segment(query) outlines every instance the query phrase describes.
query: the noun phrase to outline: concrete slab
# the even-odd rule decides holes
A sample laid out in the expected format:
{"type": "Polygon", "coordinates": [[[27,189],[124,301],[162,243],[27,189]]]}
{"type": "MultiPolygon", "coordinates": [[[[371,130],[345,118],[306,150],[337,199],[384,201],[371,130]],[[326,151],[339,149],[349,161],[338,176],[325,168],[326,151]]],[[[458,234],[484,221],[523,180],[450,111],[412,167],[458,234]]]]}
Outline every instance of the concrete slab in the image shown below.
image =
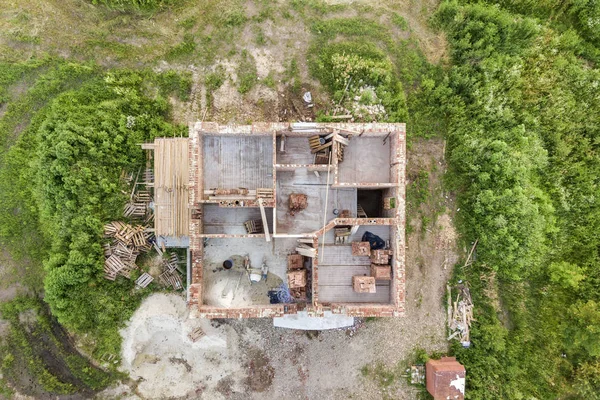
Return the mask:
{"type": "MultiPolygon", "coordinates": [[[[323,227],[323,214],[325,210],[325,199],[328,199],[327,212],[327,222],[336,218],[332,210],[336,209],[341,210],[346,209],[350,210],[351,215],[356,215],[357,205],[357,189],[334,189],[329,186],[329,193],[327,197],[327,174],[322,171],[319,178],[306,169],[300,168],[293,172],[277,172],[277,233],[300,234],[313,232],[323,227]],[[288,201],[290,193],[297,193],[306,194],[308,198],[308,207],[304,210],[297,212],[293,217],[288,211],[288,201]]],[[[333,175],[330,175],[330,183],[333,183],[333,175]]]]}
{"type": "Polygon", "coordinates": [[[213,188],[232,189],[240,187],[252,189],[273,187],[273,146],[272,137],[229,137],[207,136],[204,139],[203,170],[204,188],[213,188]]]}
{"type": "Polygon", "coordinates": [[[383,138],[374,138],[356,137],[351,139],[350,144],[344,149],[344,160],[339,163],[339,183],[390,183],[390,145],[391,141],[389,138],[384,145],[383,138]]]}
{"type": "Polygon", "coordinates": [[[322,330],[346,328],[354,325],[354,318],[338,314],[334,314],[329,311],[324,311],[324,317],[310,317],[307,312],[303,312],[301,311],[294,315],[286,315],[282,317],[273,318],[273,325],[276,327],[301,330],[322,330]]]}

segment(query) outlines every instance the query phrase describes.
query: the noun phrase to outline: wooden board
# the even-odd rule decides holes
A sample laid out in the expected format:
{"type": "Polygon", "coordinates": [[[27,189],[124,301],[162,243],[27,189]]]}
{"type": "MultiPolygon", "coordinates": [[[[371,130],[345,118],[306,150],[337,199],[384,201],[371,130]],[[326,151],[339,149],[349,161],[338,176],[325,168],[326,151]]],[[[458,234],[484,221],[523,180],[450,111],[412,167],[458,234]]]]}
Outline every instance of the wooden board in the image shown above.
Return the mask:
{"type": "Polygon", "coordinates": [[[189,219],[190,213],[188,208],[189,160],[188,138],[159,138],[154,141],[154,179],[155,201],[155,231],[156,235],[181,237],[189,235],[189,219]]]}

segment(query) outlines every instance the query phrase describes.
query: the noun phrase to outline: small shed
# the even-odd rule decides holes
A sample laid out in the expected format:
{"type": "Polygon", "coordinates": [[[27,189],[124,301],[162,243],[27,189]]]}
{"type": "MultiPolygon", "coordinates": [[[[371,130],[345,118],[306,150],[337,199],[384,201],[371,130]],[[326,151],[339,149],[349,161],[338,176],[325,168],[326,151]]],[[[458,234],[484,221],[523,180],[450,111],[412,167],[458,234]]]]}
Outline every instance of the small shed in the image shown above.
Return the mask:
{"type": "Polygon", "coordinates": [[[439,360],[429,360],[426,364],[426,385],[428,392],[432,395],[435,400],[463,400],[465,391],[465,379],[466,371],[464,366],[457,361],[455,357],[443,357],[439,360]]]}

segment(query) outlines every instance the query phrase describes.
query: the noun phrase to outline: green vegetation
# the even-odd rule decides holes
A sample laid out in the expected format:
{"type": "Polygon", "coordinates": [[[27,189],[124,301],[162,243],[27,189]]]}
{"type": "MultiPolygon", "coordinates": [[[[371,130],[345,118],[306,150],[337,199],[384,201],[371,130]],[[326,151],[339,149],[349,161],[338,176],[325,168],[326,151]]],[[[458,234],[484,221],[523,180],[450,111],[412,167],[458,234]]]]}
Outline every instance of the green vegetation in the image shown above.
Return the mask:
{"type": "Polygon", "coordinates": [[[39,386],[46,392],[61,394],[79,393],[88,395],[109,385],[117,377],[94,366],[71,346],[66,333],[50,315],[46,306],[39,298],[29,297],[21,297],[1,305],[1,317],[10,322],[10,330],[8,335],[0,344],[0,370],[7,381],[17,385],[24,373],[34,378],[34,382],[25,389],[28,394],[35,395],[41,393],[35,389],[39,386]]]}
{"type": "Polygon", "coordinates": [[[241,56],[237,71],[238,81],[238,90],[241,94],[245,94],[249,92],[255,85],[258,81],[257,69],[255,61],[251,54],[249,54],[247,50],[242,50],[241,56]]]}
{"type": "Polygon", "coordinates": [[[408,177],[411,181],[406,188],[406,195],[407,207],[406,212],[408,221],[410,221],[414,215],[418,213],[421,219],[421,228],[424,232],[427,226],[425,222],[426,216],[424,211],[422,210],[421,205],[427,203],[430,198],[429,183],[429,173],[425,170],[420,170],[417,175],[413,177],[408,177]]]}
{"type": "Polygon", "coordinates": [[[506,9],[482,4],[460,5],[455,2],[443,2],[436,16],[436,24],[446,32],[450,45],[452,66],[444,80],[430,90],[430,99],[436,98],[448,128],[448,155],[452,169],[449,181],[458,194],[461,228],[467,240],[479,239],[476,263],[464,271],[456,270],[456,276],[471,282],[478,315],[472,331],[472,349],[454,348],[469,372],[467,391],[471,399],[506,398],[597,398],[598,381],[590,378],[596,370],[600,353],[600,316],[598,283],[600,279],[600,212],[598,192],[600,171],[599,137],[600,99],[597,87],[600,75],[592,60],[583,60],[582,55],[591,55],[588,40],[594,40],[593,35],[583,39],[578,36],[580,22],[574,21],[571,29],[548,23],[536,7],[527,7],[527,15],[516,15],[510,12],[525,3],[506,1],[506,9]],[[492,291],[499,292],[503,309],[499,309],[486,294],[492,291]]]}
{"type": "MultiPolygon", "coordinates": [[[[452,351],[468,369],[467,392],[470,399],[600,399],[600,383],[600,139],[600,51],[600,8],[598,1],[463,0],[443,1],[431,22],[448,38],[449,54],[438,67],[428,63],[412,33],[418,27],[391,8],[385,12],[371,6],[331,4],[316,0],[291,0],[288,7],[275,7],[267,0],[256,1],[252,10],[239,0],[188,3],[172,0],[91,0],[99,6],[76,11],[83,21],[75,32],[66,12],[49,19],[25,0],[24,10],[4,19],[7,43],[0,58],[0,223],[0,241],[18,265],[9,277],[44,295],[53,315],[72,333],[87,334],[86,349],[99,361],[118,354],[120,340],[117,330],[149,291],[132,291],[132,282],[121,278],[113,283],[102,278],[102,223],[119,216],[127,187],[120,181],[121,171],[136,171],[144,161],[138,142],[184,132],[169,122],[168,96],[188,101],[192,78],[179,72],[153,73],[145,70],[165,60],[178,71],[189,63],[213,72],[202,76],[210,97],[228,78],[223,67],[210,68],[217,59],[239,61],[236,72],[239,93],[248,94],[258,82],[257,65],[244,43],[267,47],[278,38],[267,37],[269,20],[309,27],[308,69],[339,107],[359,120],[406,121],[409,138],[445,137],[450,171],[443,181],[458,194],[458,223],[466,244],[479,239],[475,262],[468,269],[457,268],[454,279],[469,281],[476,309],[471,348],[454,347],[452,351]],[[46,54],[60,54],[80,61],[58,60],[46,54]],[[241,32],[253,33],[245,43],[241,32]]],[[[2,349],[1,368],[9,383],[13,368],[25,368],[41,354],[32,332],[45,336],[54,322],[38,302],[20,299],[2,312],[12,316],[9,344],[2,349]],[[35,311],[36,322],[29,327],[13,319],[27,309],[35,311]]],[[[54,393],[68,393],[79,387],[101,388],[109,378],[93,371],[48,339],[82,387],[39,362],[29,372],[39,384],[54,393]]],[[[422,208],[431,206],[433,179],[423,170],[412,177],[407,192],[409,218],[419,212],[424,230],[433,217],[422,208]]],[[[283,73],[270,73],[262,83],[273,89],[280,80],[299,96],[303,85],[304,54],[287,54],[283,73]]],[[[374,364],[360,370],[383,387],[392,387],[405,369],[374,364]]],[[[0,394],[8,391],[0,380],[0,394]]]]}
{"type": "Polygon", "coordinates": [[[417,58],[421,57],[416,49],[410,47],[405,43],[399,44],[393,41],[386,28],[368,19],[360,18],[339,18],[313,23],[312,30],[317,39],[311,46],[309,64],[311,72],[329,91],[333,96],[333,100],[348,112],[361,120],[369,121],[374,120],[407,121],[406,99],[402,81],[399,77],[411,78],[399,73],[404,66],[402,61],[404,54],[414,52],[417,58]],[[354,100],[357,96],[360,100],[358,102],[354,100]],[[346,40],[340,41],[340,36],[346,40]]]}
{"type": "Polygon", "coordinates": [[[107,354],[119,355],[120,339],[117,329],[133,312],[147,291],[133,291],[133,281],[122,279],[112,282],[103,279],[103,260],[101,247],[104,223],[121,216],[126,186],[120,179],[122,171],[136,171],[145,160],[138,144],[158,136],[168,136],[182,133],[184,129],[167,123],[169,108],[163,96],[173,95],[185,98],[189,89],[189,78],[140,72],[117,71],[106,73],[94,67],[49,60],[6,66],[2,70],[4,98],[8,100],[5,112],[1,119],[0,196],[3,206],[0,210],[0,239],[17,261],[24,260],[28,271],[14,270],[35,290],[40,290],[42,276],[45,300],[60,323],[73,332],[90,334],[90,350],[98,360],[107,354]],[[11,86],[23,80],[31,81],[32,85],[23,95],[11,95],[11,86]]]}

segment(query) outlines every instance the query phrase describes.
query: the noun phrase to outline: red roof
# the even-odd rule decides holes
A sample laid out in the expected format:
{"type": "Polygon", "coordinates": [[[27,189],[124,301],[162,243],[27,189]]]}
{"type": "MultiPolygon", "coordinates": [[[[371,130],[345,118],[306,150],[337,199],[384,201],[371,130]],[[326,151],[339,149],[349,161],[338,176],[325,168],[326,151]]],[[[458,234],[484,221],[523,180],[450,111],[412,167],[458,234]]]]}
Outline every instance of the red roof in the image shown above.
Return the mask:
{"type": "Polygon", "coordinates": [[[429,360],[426,364],[426,383],[428,392],[433,396],[435,400],[464,400],[465,382],[466,369],[463,365],[456,361],[456,357],[444,357],[440,360],[429,360]]]}

